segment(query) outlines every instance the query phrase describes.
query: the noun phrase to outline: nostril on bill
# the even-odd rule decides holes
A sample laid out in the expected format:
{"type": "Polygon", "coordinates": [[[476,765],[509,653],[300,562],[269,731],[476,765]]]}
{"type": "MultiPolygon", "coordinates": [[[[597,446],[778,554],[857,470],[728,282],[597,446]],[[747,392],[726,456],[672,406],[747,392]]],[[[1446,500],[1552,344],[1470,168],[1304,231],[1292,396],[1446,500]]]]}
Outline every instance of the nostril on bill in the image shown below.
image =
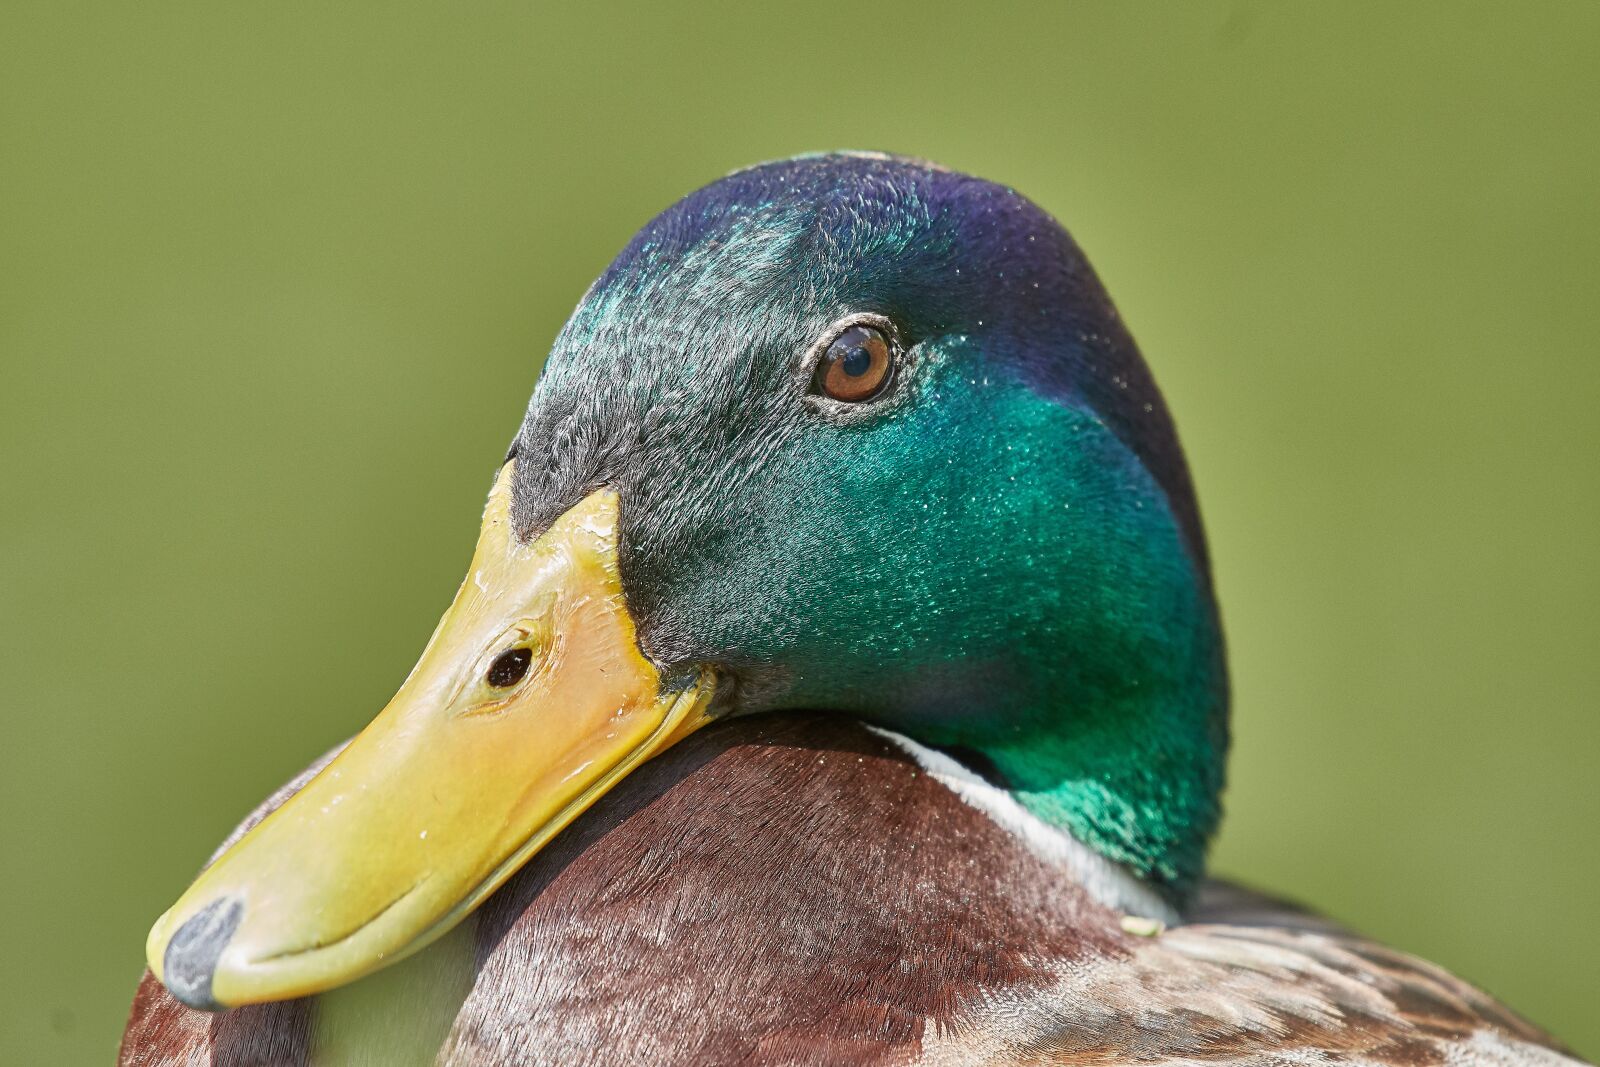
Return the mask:
{"type": "Polygon", "coordinates": [[[166,949],[163,959],[163,980],[170,992],[186,1005],[199,1010],[216,1011],[222,1008],[212,997],[213,976],[220,956],[239,925],[243,911],[242,902],[232,897],[224,897],[212,902],[185,922],[173,936],[166,949]]]}

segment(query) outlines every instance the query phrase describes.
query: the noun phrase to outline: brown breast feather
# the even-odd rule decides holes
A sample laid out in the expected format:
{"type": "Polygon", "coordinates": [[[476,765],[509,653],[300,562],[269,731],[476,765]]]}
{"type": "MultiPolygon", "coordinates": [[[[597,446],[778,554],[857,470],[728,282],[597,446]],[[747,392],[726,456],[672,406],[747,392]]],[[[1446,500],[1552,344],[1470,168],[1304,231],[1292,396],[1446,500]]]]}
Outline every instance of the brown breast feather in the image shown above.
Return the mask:
{"type": "MultiPolygon", "coordinates": [[[[1195,923],[1150,939],[1126,936],[1116,916],[876,735],[849,721],[764,715],[708,728],[631,775],[487,902],[475,916],[476,974],[437,1060],[445,1065],[1051,1063],[1438,1063],[1486,1031],[1516,1042],[1517,1062],[1537,1062],[1538,1031],[1445,973],[1259,897],[1217,887],[1202,899],[1195,923]]],[[[178,1005],[147,972],[136,996],[119,1063],[125,1065],[302,1066],[314,1063],[315,999],[207,1015],[178,1005]]],[[[296,789],[320,762],[253,813],[249,826],[296,789]]]]}

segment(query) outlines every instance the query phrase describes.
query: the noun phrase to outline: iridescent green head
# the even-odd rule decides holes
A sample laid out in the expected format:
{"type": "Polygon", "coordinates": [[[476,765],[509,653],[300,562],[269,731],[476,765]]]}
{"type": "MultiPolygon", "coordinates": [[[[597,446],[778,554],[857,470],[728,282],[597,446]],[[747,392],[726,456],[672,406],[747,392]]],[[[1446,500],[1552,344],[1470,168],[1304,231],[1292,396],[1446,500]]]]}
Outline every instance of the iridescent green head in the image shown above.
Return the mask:
{"type": "Polygon", "coordinates": [[[804,708],[857,716],[945,750],[1012,792],[1025,807],[1179,898],[1202,872],[1206,842],[1218,819],[1227,737],[1227,690],[1223,646],[1194,496],[1174,429],[1147,367],[1081,252],[1054,219],[1010,189],[907,159],[849,154],[806,157],[742,170],[683,199],[644,228],[588,292],[554,346],[516,441],[512,515],[518,536],[532,539],[597,488],[615,490],[620,504],[620,578],[643,651],[671,678],[713,668],[727,713],[804,708]]]}

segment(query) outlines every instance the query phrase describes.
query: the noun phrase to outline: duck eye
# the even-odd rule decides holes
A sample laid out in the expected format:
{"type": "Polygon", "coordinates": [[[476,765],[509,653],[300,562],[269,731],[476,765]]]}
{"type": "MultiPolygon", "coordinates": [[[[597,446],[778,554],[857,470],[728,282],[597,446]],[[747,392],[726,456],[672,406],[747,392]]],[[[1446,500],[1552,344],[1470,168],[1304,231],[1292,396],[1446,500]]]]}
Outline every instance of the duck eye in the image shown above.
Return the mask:
{"type": "Polygon", "coordinates": [[[891,345],[885,333],[873,326],[860,324],[849,327],[834,339],[823,354],[817,368],[813,387],[832,399],[852,403],[870,400],[882,392],[892,376],[893,360],[891,345]]]}
{"type": "Polygon", "coordinates": [[[488,669],[486,679],[489,685],[496,688],[507,688],[516,684],[527,674],[532,658],[532,649],[525,647],[516,647],[503,652],[493,660],[488,669]]]}

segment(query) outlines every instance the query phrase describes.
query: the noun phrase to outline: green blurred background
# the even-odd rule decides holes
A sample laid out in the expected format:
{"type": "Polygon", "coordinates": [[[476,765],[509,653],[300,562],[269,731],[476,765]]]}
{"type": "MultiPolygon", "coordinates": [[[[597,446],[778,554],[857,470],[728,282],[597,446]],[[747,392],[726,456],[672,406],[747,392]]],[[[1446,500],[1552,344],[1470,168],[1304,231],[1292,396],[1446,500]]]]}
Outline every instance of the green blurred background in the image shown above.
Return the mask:
{"type": "Polygon", "coordinates": [[[1169,393],[1197,474],[1231,636],[1238,740],[1217,869],[1292,895],[1478,981],[1592,1057],[1600,1054],[1600,915],[1596,909],[1600,659],[1600,417],[1600,4],[935,3],[750,5],[35,4],[10,1],[0,16],[0,630],[4,965],[0,1062],[108,1063],[139,971],[144,933],[227,829],[270,789],[375,712],[404,676],[465,567],[485,491],[551,338],[589,281],[640,224],[681,194],[739,165],[805,150],[863,146],[923,155],[1018,186],[1064,220],[1096,262],[1169,393]]]}

